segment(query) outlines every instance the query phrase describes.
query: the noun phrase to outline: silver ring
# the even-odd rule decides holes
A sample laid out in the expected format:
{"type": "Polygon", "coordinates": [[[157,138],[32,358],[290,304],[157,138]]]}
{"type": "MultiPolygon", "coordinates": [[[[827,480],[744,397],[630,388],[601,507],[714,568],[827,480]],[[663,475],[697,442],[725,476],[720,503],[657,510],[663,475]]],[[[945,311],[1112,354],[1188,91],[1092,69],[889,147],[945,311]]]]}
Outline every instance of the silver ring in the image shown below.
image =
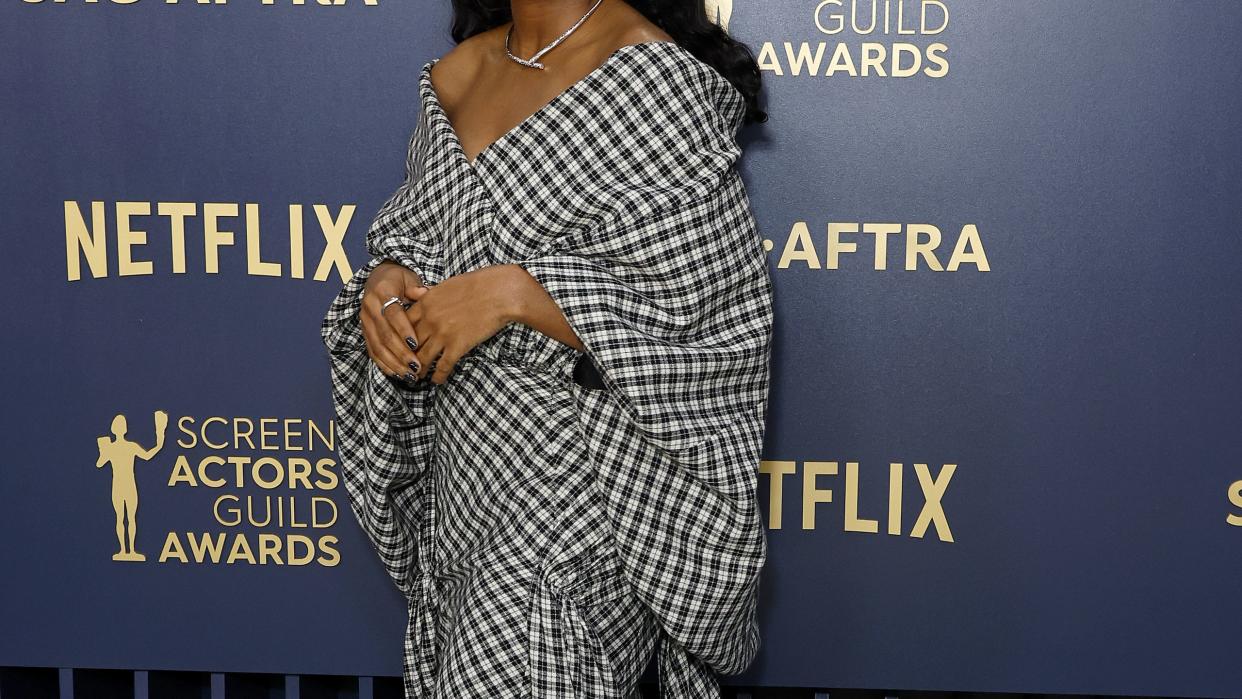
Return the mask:
{"type": "Polygon", "coordinates": [[[400,297],[394,296],[383,303],[381,310],[381,314],[391,305],[395,303],[401,304],[403,308],[407,307],[400,297]]]}

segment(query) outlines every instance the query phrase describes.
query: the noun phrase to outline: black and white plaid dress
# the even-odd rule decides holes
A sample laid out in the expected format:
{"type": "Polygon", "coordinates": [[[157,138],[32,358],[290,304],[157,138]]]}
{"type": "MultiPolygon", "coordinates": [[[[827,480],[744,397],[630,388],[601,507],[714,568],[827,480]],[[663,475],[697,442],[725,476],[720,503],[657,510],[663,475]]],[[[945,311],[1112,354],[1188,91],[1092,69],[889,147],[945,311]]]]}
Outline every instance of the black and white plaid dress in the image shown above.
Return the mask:
{"type": "Polygon", "coordinates": [[[625,46],[469,162],[433,90],[428,61],[419,73],[420,116],[409,146],[406,180],[377,214],[365,241],[371,255],[331,303],[321,329],[329,353],[340,466],[353,511],[408,604],[404,678],[406,697],[630,697],[654,651],[663,697],[719,697],[716,675],[746,670],[760,646],[756,602],[767,546],[756,490],[768,390],[773,293],[766,258],[736,162],[744,99],[720,74],[676,43],[653,41],[625,46]],[[548,290],[587,349],[585,353],[513,322],[466,354],[443,386],[425,379],[412,387],[389,377],[368,358],[358,324],[359,302],[370,270],[387,258],[418,272],[428,286],[484,265],[520,264],[548,290]],[[574,366],[585,354],[603,379],[603,389],[575,383],[574,366]]]}

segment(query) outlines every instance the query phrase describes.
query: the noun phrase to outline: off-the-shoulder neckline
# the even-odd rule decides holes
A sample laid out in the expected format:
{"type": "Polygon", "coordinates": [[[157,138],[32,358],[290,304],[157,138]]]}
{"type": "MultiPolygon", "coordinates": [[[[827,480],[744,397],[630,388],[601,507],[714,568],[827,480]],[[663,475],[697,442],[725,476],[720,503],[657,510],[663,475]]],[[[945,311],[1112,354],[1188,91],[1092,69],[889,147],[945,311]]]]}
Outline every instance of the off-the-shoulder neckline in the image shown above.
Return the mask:
{"type": "Polygon", "coordinates": [[[615,60],[632,51],[652,50],[673,52],[700,65],[717,80],[722,82],[740,98],[740,92],[711,66],[704,63],[683,46],[675,41],[651,40],[623,45],[615,49],[595,68],[577,80],[481,150],[473,160],[468,159],[458,135],[449,120],[430,77],[431,68],[441,59],[437,57],[426,62],[420,71],[419,80],[422,101],[427,105],[431,112],[431,116],[441,121],[452,147],[460,161],[472,170],[476,170],[484,159],[499,146],[515,137],[560,103],[594,82],[615,60]]]}

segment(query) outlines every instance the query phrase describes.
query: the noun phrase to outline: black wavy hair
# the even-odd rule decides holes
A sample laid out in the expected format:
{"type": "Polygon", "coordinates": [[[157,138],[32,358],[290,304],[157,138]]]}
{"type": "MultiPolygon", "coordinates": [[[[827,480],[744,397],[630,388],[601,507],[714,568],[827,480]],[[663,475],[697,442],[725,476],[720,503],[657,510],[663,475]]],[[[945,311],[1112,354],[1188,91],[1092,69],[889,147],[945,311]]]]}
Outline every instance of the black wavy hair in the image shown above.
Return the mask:
{"type": "MultiPolygon", "coordinates": [[[[761,86],[761,75],[757,62],[748,46],[732,37],[719,26],[708,19],[703,0],[622,0],[659,27],[693,55],[714,68],[740,92],[746,101],[746,112],[743,124],[767,121],[767,113],[758,106],[758,96],[761,86]]],[[[509,0],[452,0],[454,14],[450,34],[456,44],[472,36],[512,20],[509,0]]]]}

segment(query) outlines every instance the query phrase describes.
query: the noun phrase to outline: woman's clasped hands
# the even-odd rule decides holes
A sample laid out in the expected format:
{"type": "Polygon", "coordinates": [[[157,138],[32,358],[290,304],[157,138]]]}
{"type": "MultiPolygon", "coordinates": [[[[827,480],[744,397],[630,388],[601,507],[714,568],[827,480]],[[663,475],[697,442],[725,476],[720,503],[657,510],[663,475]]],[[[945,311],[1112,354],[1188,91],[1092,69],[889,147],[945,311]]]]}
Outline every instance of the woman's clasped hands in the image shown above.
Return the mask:
{"type": "Polygon", "coordinates": [[[384,261],[374,268],[365,284],[359,319],[369,357],[389,376],[411,384],[425,377],[431,365],[436,365],[429,379],[434,383],[443,385],[461,357],[477,345],[491,337],[515,318],[515,298],[511,265],[495,265],[452,276],[428,288],[417,273],[396,262],[384,261]],[[394,297],[401,299],[401,303],[384,303],[394,297]]]}

